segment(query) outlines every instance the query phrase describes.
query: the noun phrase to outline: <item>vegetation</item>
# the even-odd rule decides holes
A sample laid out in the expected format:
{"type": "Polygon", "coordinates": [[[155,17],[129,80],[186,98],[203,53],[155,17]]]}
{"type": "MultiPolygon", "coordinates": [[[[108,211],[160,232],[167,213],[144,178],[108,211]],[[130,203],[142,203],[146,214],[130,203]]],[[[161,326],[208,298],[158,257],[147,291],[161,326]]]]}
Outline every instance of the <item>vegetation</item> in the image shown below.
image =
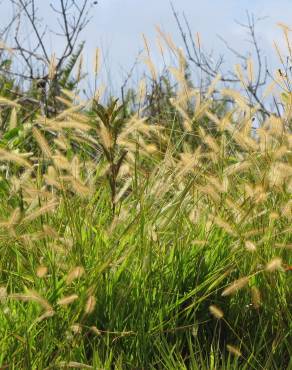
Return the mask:
{"type": "MultiPolygon", "coordinates": [[[[289,67],[275,74],[273,84],[265,90],[266,100],[272,94],[282,102],[275,112],[263,112],[264,101],[249,100],[241,89],[221,88],[219,74],[204,92],[192,86],[184,53],[164,35],[163,40],[176,56],[176,65],[168,68],[169,74],[160,77],[151,61],[147,42],[146,55],[152,83],[142,80],[135,90],[129,91],[123,103],[116,99],[102,100],[102,89],[97,87],[93,98],[85,102],[77,93],[82,67],[77,68],[77,77],[69,79],[81,54],[80,48],[60,75],[73,83],[69,86],[55,81],[57,63],[50,61],[46,84],[58,84],[59,95],[52,95],[50,87],[46,91],[46,108],[33,102],[45,96],[32,83],[27,90],[21,89],[6,71],[1,74],[0,202],[0,360],[1,368],[18,369],[57,369],[61,368],[118,369],[292,369],[291,266],[292,172],[291,99],[289,67]]],[[[235,73],[242,86],[253,86],[255,72],[249,59],[246,72],[236,65],[235,73]]],[[[93,73],[98,74],[99,56],[97,51],[93,73]]],[[[288,27],[284,30],[290,53],[288,27]]]]}

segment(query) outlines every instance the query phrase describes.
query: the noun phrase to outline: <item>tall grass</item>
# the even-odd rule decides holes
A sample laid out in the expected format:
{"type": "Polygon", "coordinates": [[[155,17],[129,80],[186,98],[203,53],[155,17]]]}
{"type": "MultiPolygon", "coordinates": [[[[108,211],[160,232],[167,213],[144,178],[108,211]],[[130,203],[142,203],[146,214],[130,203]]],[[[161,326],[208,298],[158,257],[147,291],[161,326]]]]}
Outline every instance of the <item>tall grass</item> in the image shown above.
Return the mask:
{"type": "MultiPolygon", "coordinates": [[[[171,46],[177,57],[178,64],[170,69],[179,86],[170,104],[173,110],[167,121],[155,122],[143,108],[143,88],[137,96],[139,109],[126,118],[116,102],[105,107],[93,101],[84,103],[75,95],[64,91],[61,99],[69,107],[55,117],[39,117],[19,129],[22,140],[16,147],[9,137],[1,141],[1,166],[0,279],[0,365],[12,369],[102,368],[109,369],[291,369],[291,220],[292,216],[291,117],[291,92],[275,90],[284,103],[282,116],[271,115],[259,120],[258,126],[252,129],[253,119],[260,110],[260,106],[251,106],[241,92],[224,89],[220,94],[234,101],[218,112],[214,108],[213,92],[218,81],[214,81],[205,97],[186,81],[184,57],[181,50],[171,46]]],[[[12,131],[17,125],[17,102],[1,100],[1,105],[12,107],[12,131]]],[[[147,59],[151,72],[155,76],[155,66],[147,59]]]]}

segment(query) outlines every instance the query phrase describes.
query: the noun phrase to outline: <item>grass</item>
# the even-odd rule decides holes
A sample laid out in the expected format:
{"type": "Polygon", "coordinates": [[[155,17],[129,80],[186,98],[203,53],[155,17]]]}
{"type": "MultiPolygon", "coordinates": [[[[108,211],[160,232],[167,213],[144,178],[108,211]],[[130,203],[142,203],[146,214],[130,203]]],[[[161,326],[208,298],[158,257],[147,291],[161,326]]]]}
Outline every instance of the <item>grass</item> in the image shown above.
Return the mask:
{"type": "MultiPolygon", "coordinates": [[[[171,104],[188,123],[177,120],[177,112],[171,121],[151,124],[141,111],[128,119],[123,118],[117,104],[93,107],[91,116],[82,105],[74,108],[73,98],[68,109],[53,118],[37,117],[20,137],[24,140],[15,148],[12,141],[1,142],[2,176],[1,180],[0,267],[0,361],[2,368],[23,369],[91,368],[100,369],[291,369],[291,332],[291,130],[289,126],[290,102],[286,102],[282,118],[268,117],[259,126],[256,134],[250,129],[251,120],[259,107],[250,107],[233,91],[222,91],[234,98],[234,105],[218,115],[211,108],[213,101],[210,96],[193,106],[189,104],[197,92],[183,80],[182,66],[174,71],[181,87],[171,104]],[[85,154],[94,150],[96,142],[104,155],[96,161],[85,154]],[[82,140],[83,145],[77,150],[73,144],[82,140]]],[[[177,50],[180,61],[182,51],[177,50]]]]}

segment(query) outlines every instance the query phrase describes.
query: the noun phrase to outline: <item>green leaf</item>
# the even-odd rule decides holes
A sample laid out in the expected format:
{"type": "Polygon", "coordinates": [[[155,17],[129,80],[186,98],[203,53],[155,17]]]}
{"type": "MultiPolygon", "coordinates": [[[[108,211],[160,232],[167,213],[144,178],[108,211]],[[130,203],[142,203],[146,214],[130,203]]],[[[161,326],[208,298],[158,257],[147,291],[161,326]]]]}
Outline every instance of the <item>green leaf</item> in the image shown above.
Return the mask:
{"type": "Polygon", "coordinates": [[[10,140],[17,137],[19,133],[20,129],[19,127],[15,127],[4,134],[3,137],[6,140],[10,140]]]}

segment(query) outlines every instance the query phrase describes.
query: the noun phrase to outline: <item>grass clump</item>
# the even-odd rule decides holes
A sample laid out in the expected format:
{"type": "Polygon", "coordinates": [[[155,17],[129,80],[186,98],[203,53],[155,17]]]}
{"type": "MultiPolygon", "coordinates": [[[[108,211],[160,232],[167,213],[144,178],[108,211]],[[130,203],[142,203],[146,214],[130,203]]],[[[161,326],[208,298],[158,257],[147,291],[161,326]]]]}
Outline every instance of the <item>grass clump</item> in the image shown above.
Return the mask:
{"type": "MultiPolygon", "coordinates": [[[[220,94],[233,100],[216,111],[212,93],[216,80],[204,98],[186,79],[184,58],[180,49],[175,49],[179,65],[170,69],[179,84],[168,104],[173,109],[159,116],[161,121],[155,122],[138,94],[134,99],[140,99],[139,109],[126,115],[124,108],[115,101],[105,106],[97,99],[84,103],[67,91],[63,91],[62,101],[68,107],[50,118],[38,115],[22,126],[16,122],[1,141],[1,153],[0,294],[0,364],[13,369],[98,368],[115,369],[152,368],[165,369],[288,369],[291,364],[291,227],[292,208],[291,125],[289,92],[285,91],[282,115],[263,116],[256,128],[251,127],[261,107],[250,105],[238,91],[222,90],[220,94]]],[[[14,121],[18,102],[1,100],[1,105],[11,106],[14,121]]],[[[155,66],[149,62],[153,75],[155,66]]]]}

